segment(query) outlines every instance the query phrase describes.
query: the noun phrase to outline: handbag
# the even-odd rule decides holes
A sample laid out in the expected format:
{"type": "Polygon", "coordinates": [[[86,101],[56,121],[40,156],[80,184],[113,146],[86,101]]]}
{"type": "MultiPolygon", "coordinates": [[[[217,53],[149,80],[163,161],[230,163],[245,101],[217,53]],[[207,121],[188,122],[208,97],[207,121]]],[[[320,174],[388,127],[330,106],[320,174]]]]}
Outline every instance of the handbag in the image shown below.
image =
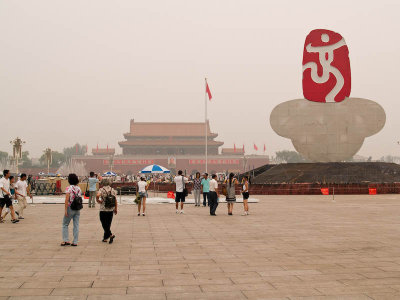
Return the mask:
{"type": "Polygon", "coordinates": [[[223,185],[222,188],[222,194],[225,196],[227,196],[227,190],[226,185],[223,185]]]}
{"type": "Polygon", "coordinates": [[[86,197],[89,197],[90,193],[90,191],[88,191],[88,187],[89,179],[88,180],[85,191],[84,196],[84,197],[88,198],[86,197]]]}
{"type": "Polygon", "coordinates": [[[188,191],[185,184],[184,180],[184,176],[182,174],[182,178],[183,190],[184,197],[187,197],[188,195],[188,191]]]}

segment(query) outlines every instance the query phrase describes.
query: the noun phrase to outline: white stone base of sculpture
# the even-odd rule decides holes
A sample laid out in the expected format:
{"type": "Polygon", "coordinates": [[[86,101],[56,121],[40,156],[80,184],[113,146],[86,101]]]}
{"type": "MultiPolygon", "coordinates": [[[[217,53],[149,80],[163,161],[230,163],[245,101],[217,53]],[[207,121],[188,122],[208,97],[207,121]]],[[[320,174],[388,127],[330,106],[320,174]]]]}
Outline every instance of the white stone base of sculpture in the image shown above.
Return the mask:
{"type": "Polygon", "coordinates": [[[358,152],[362,145],[365,138],[373,135],[377,133],[383,128],[386,121],[386,115],[384,109],[377,103],[370,100],[359,98],[349,98],[341,102],[333,103],[326,103],[314,102],[303,99],[298,99],[289,101],[282,103],[275,107],[271,113],[270,122],[272,129],[280,136],[291,139],[295,148],[303,157],[315,162],[331,162],[347,160],[351,158],[358,152]]]}

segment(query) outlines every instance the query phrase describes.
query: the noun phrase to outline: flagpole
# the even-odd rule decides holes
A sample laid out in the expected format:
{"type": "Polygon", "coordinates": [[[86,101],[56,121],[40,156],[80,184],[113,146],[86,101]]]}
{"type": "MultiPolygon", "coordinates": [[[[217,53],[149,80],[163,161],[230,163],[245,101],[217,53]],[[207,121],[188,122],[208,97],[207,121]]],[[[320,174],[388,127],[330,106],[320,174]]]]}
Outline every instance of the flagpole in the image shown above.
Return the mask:
{"type": "Polygon", "coordinates": [[[205,94],[205,171],[207,174],[208,170],[208,149],[207,128],[207,80],[205,77],[205,86],[204,90],[205,94]]]}

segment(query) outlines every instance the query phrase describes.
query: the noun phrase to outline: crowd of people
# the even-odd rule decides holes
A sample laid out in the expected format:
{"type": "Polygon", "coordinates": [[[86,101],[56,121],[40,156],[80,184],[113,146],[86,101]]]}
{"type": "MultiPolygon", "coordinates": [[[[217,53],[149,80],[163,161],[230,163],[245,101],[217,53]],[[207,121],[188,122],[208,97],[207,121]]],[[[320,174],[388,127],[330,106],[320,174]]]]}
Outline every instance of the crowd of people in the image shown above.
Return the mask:
{"type": "Polygon", "coordinates": [[[17,223],[24,218],[24,210],[27,206],[26,198],[28,195],[32,199],[29,186],[27,182],[27,175],[24,173],[21,174],[17,182],[16,181],[15,177],[11,175],[9,170],[3,170],[3,176],[0,180],[0,223],[3,223],[9,213],[12,223],[17,223]],[[4,206],[6,208],[3,215],[4,206]]]}
{"type": "MultiPolygon", "coordinates": [[[[83,195],[88,197],[88,208],[94,208],[99,203],[99,218],[104,232],[102,242],[114,243],[115,235],[111,231],[113,216],[117,214],[118,210],[117,192],[112,187],[110,178],[100,178],[94,172],[90,172],[87,182],[86,190],[84,194],[79,186],[79,177],[75,174],[68,174],[68,185],[65,191],[64,215],[62,222],[62,241],[61,246],[77,246],[79,239],[79,227],[80,211],[83,207],[83,195]],[[72,220],[73,226],[73,238],[71,243],[69,236],[69,226],[72,220]]],[[[203,196],[202,207],[209,206],[210,216],[216,216],[216,211],[219,204],[220,192],[216,174],[211,175],[211,180],[206,172],[202,176],[198,171],[193,178],[186,178],[180,169],[173,179],[175,186],[175,192],[176,214],[184,214],[184,204],[188,195],[187,183],[193,183],[193,193],[196,207],[201,207],[201,195],[203,196]]],[[[3,222],[9,213],[12,223],[17,223],[24,218],[23,213],[27,205],[26,197],[33,198],[27,181],[27,175],[22,173],[16,183],[15,177],[11,175],[9,170],[3,170],[3,176],[0,180],[0,222],[3,222]]],[[[236,186],[240,184],[234,174],[230,173],[223,183],[222,192],[226,198],[228,215],[233,215],[233,207],[236,200],[236,186]]],[[[138,216],[146,216],[146,199],[148,195],[149,181],[144,177],[138,177],[136,201],[138,205],[138,216]]],[[[248,202],[249,196],[249,184],[248,177],[243,177],[241,189],[243,197],[243,206],[244,210],[242,216],[247,216],[249,212],[248,202]]]]}

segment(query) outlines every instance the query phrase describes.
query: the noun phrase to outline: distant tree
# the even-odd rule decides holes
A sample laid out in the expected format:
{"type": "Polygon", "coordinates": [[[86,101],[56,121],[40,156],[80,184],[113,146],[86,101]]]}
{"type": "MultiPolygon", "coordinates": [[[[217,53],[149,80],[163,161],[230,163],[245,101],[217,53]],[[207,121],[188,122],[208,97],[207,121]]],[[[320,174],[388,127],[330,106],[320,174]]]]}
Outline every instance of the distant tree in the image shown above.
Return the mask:
{"type": "Polygon", "coordinates": [[[74,155],[84,155],[86,152],[86,145],[81,145],[78,143],[77,142],[74,146],[65,148],[63,149],[63,153],[67,159],[71,158],[74,155]]]}
{"type": "MultiPolygon", "coordinates": [[[[66,161],[66,155],[63,153],[58,152],[56,151],[52,151],[52,164],[49,166],[55,168],[61,167],[59,166],[66,161]]],[[[47,167],[47,162],[45,154],[43,154],[39,159],[40,164],[43,166],[47,167]]]]}
{"type": "Polygon", "coordinates": [[[23,151],[22,153],[22,157],[21,162],[22,162],[21,166],[26,168],[27,167],[31,167],[32,165],[32,161],[29,157],[29,151],[23,151]]]}
{"type": "Polygon", "coordinates": [[[0,160],[7,159],[8,157],[8,153],[6,152],[0,151],[0,160]]]}
{"type": "Polygon", "coordinates": [[[276,157],[275,158],[278,163],[292,163],[307,162],[307,160],[302,157],[298,152],[294,151],[282,150],[284,151],[278,151],[274,154],[276,154],[276,157]]]}

